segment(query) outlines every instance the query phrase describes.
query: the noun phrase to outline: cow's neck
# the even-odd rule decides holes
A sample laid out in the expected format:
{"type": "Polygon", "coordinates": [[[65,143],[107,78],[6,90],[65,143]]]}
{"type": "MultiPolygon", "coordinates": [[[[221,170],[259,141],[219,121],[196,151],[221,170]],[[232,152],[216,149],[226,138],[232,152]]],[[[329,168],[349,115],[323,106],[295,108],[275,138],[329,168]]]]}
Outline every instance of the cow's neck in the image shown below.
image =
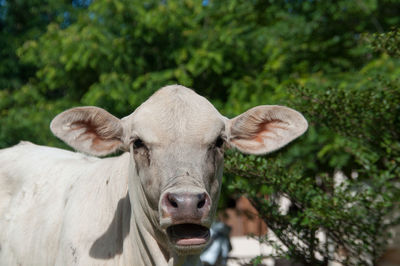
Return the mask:
{"type": "Polygon", "coordinates": [[[175,254],[170,254],[168,250],[166,236],[158,228],[158,220],[155,218],[159,215],[157,210],[152,210],[146,198],[140,179],[136,174],[135,165],[132,156],[130,156],[129,183],[129,196],[131,204],[131,222],[130,229],[132,233],[130,234],[133,252],[133,258],[137,265],[172,265],[176,266],[193,265],[200,265],[199,255],[179,256],[175,254]],[[141,262],[137,261],[140,257],[141,262]]]}
{"type": "MultiPolygon", "coordinates": [[[[130,154],[129,169],[129,179],[128,184],[129,196],[131,204],[131,208],[130,235],[134,261],[136,265],[167,265],[166,251],[164,251],[164,247],[160,246],[160,234],[154,225],[154,218],[149,216],[148,214],[151,209],[147,201],[139,178],[136,173],[135,166],[132,156],[130,154]]],[[[131,150],[131,154],[133,154],[131,150]]]]}

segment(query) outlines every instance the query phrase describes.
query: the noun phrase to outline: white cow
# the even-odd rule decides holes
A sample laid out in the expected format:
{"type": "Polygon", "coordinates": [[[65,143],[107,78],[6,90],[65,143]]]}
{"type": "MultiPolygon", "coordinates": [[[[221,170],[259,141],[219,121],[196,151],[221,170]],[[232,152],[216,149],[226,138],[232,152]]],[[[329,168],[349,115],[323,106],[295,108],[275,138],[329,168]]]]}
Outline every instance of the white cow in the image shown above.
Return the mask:
{"type": "Polygon", "coordinates": [[[228,147],[234,147],[243,152],[253,154],[264,154],[280,148],[302,134],[307,128],[307,122],[301,114],[289,108],[280,106],[258,106],[232,119],[225,118],[204,98],[182,86],[175,85],[162,88],[130,115],[120,120],[102,109],[95,107],[81,107],[69,109],[55,117],[50,126],[53,133],[75,149],[88,155],[23,142],[11,148],[0,150],[0,265],[185,265],[199,264],[199,254],[210,240],[209,229],[216,210],[220,190],[224,149],[228,147]],[[102,156],[110,154],[118,150],[127,151],[120,156],[100,159],[89,155],[102,156]]]}

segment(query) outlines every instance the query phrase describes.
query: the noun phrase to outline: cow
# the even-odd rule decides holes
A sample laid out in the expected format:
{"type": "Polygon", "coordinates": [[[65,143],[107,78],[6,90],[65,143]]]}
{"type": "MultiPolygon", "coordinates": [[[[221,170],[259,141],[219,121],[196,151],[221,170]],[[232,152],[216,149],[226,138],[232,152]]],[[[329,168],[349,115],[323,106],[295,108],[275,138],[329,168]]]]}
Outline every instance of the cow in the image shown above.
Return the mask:
{"type": "Polygon", "coordinates": [[[303,134],[309,125],[299,112],[284,106],[257,106],[232,119],[222,116],[207,99],[180,85],[169,85],[158,90],[129,116],[119,119],[99,107],[77,107],[62,112],[52,120],[50,127],[53,134],[78,151],[74,152],[24,142],[12,147],[0,150],[0,265],[199,265],[199,253],[210,243],[210,227],[215,216],[221,185],[225,149],[234,148],[246,154],[265,154],[278,149],[303,134]],[[108,156],[119,151],[121,155],[108,156]]]}

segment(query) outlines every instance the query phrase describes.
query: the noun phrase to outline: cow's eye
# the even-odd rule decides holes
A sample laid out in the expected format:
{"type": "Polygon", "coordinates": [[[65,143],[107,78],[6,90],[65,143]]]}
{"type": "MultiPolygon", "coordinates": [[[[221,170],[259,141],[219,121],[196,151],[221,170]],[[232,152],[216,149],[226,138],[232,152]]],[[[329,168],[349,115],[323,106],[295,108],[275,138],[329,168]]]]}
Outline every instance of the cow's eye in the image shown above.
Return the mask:
{"type": "Polygon", "coordinates": [[[223,146],[224,142],[223,138],[220,136],[216,139],[215,143],[215,147],[221,148],[223,146]]]}
{"type": "Polygon", "coordinates": [[[134,149],[138,149],[144,147],[145,147],[145,145],[143,141],[139,138],[137,138],[133,143],[133,147],[134,149]]]}

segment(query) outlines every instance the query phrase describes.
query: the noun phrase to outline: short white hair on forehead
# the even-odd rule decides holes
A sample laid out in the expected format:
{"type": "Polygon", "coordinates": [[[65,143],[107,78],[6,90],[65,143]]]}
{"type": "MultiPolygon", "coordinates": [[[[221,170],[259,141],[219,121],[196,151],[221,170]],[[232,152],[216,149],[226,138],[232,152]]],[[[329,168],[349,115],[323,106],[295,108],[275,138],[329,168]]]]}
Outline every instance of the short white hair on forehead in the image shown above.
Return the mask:
{"type": "Polygon", "coordinates": [[[198,135],[202,138],[207,137],[210,132],[212,136],[216,134],[212,131],[219,130],[224,126],[225,119],[206,98],[202,97],[192,90],[179,85],[171,85],[162,88],[156,92],[145,102],[130,116],[124,119],[129,120],[133,123],[127,123],[133,126],[132,130],[142,132],[145,130],[148,138],[158,132],[163,135],[163,141],[170,138],[175,139],[185,136],[189,138],[198,135]]]}

